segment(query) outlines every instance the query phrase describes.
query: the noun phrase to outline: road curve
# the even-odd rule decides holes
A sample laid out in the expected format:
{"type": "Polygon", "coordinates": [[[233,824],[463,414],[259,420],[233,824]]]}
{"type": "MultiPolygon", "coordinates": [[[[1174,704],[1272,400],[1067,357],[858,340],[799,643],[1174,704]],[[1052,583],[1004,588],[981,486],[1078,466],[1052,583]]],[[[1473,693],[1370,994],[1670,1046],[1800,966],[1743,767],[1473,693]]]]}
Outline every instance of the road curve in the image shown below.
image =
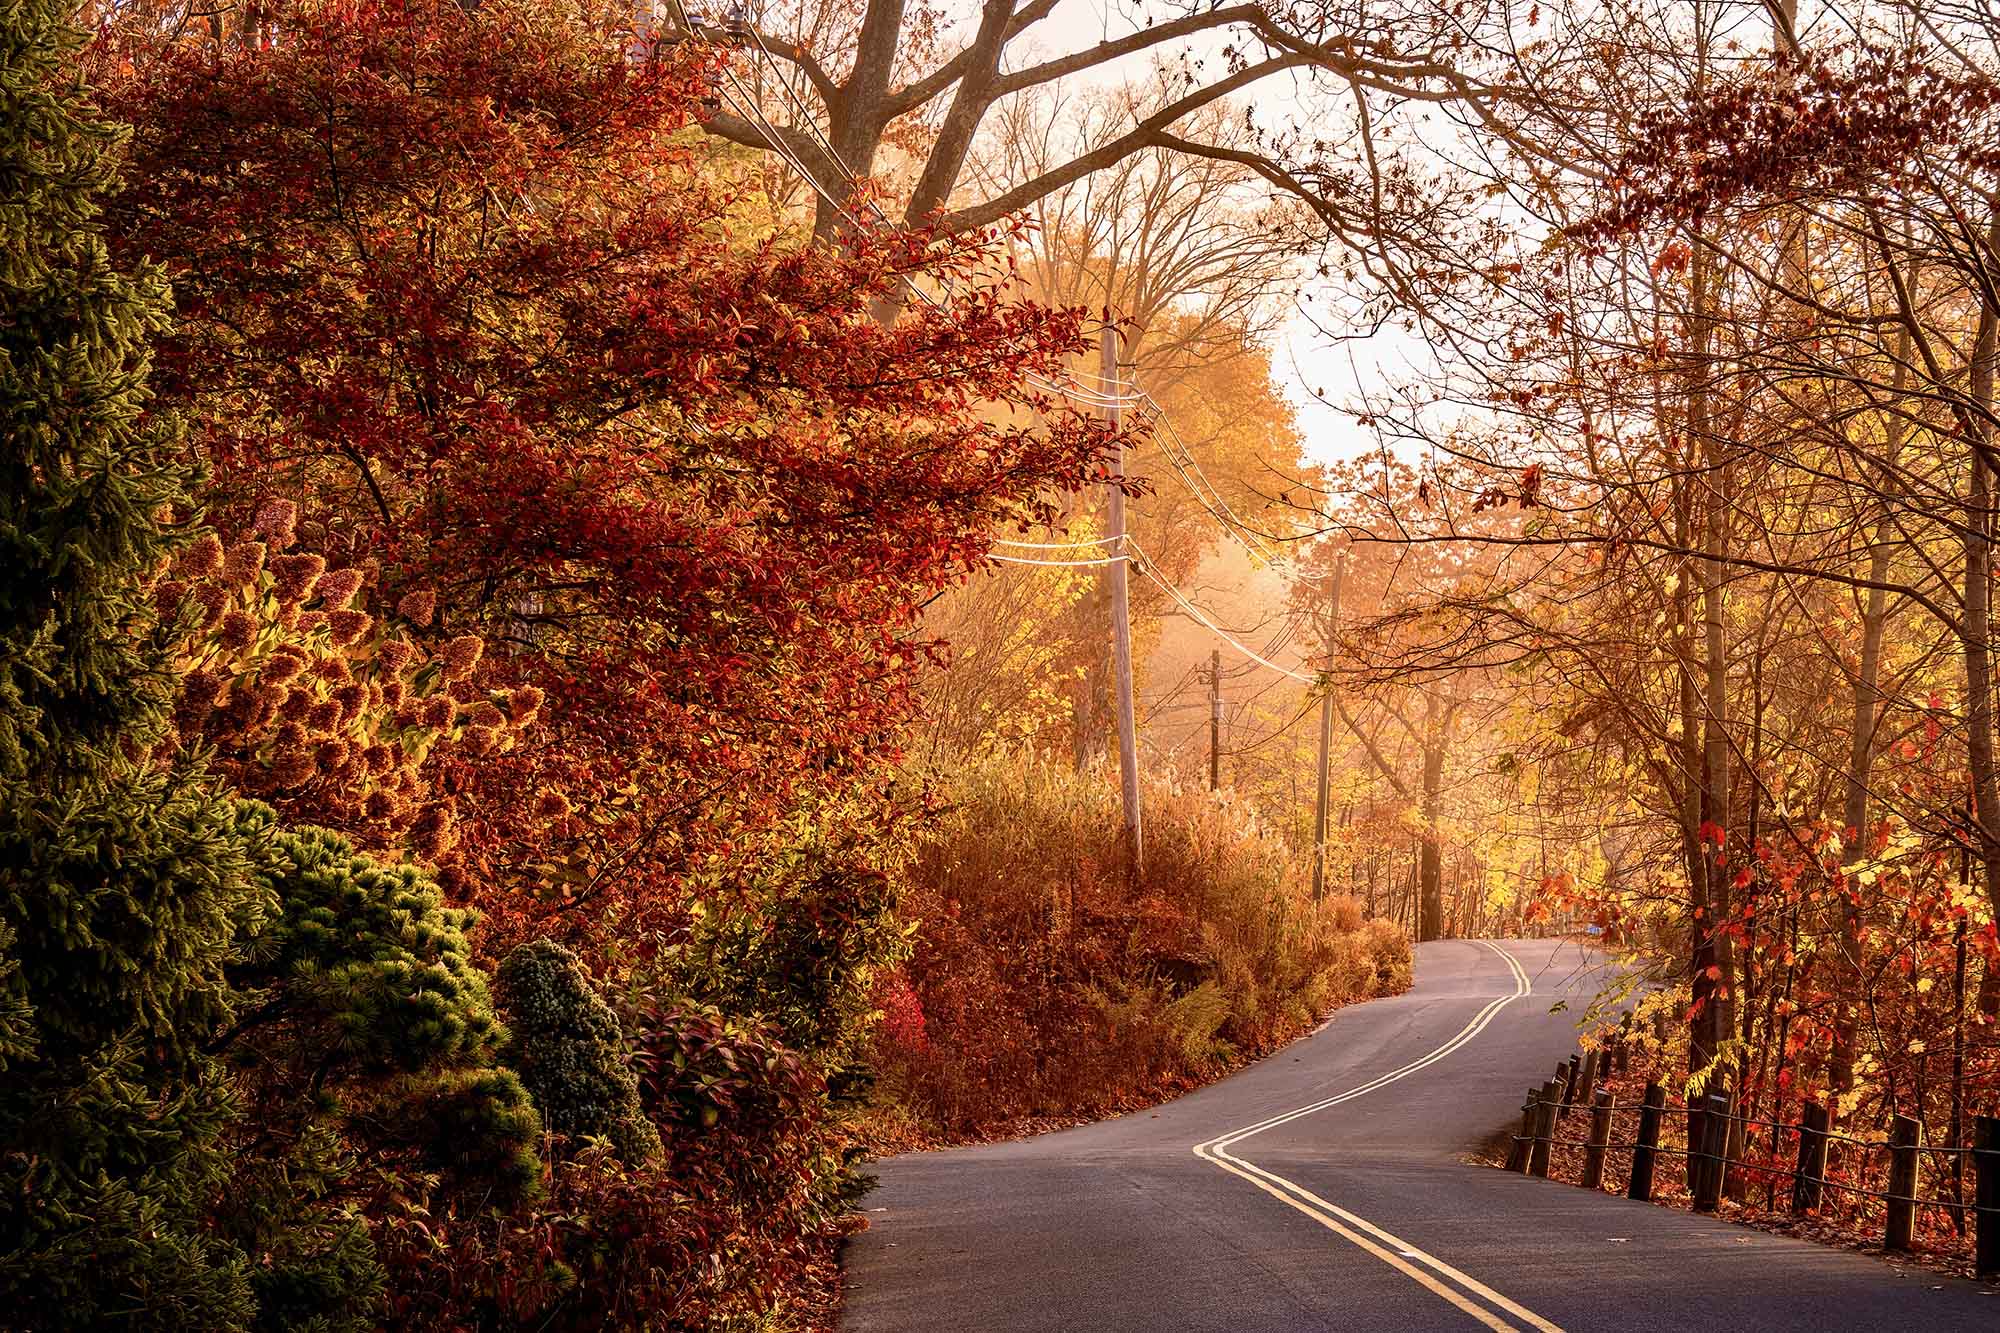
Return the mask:
{"type": "Polygon", "coordinates": [[[1996,1289],[1676,1212],[1460,1163],[1459,1156],[1517,1117],[1524,1086],[1574,1046],[1574,1015],[1597,982],[1586,954],[1550,941],[1444,942],[1420,946],[1410,993],[1345,1009],[1319,1031],[1228,1079],[1149,1112],[1011,1143],[899,1157],[877,1164],[882,1187],[866,1201],[872,1226],[848,1243],[846,1333],[1247,1330],[1522,1330],[1623,1333],[1649,1329],[1993,1329],[2000,1321],[1996,1289]]]}

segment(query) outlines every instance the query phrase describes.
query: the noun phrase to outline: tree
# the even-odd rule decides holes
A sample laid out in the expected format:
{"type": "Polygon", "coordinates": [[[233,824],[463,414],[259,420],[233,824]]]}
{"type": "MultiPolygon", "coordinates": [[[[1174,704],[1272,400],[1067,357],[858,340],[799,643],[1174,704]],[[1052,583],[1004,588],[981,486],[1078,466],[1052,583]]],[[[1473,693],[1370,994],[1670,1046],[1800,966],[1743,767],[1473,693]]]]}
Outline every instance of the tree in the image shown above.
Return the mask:
{"type": "Polygon", "coordinates": [[[205,612],[168,568],[203,564],[215,539],[198,528],[192,470],[169,418],[147,412],[151,339],[167,325],[167,288],[158,267],[112,263],[98,203],[114,186],[125,132],[98,115],[75,76],[82,38],[55,5],[24,4],[0,14],[0,179],[6,192],[0,259],[9,316],[0,332],[0,416],[5,418],[0,534],[10,569],[0,587],[0,1035],[0,1167],[9,1204],[0,1217],[0,1300],[13,1318],[40,1328],[100,1328],[128,1322],[194,1330],[297,1326],[353,1331],[375,1326],[385,1277],[360,1207],[400,1168],[405,1186],[434,1171],[441,1201],[473,1177],[483,1198],[534,1187],[539,1122],[518,1081],[495,1064],[505,1033],[493,1017],[458,914],[412,868],[383,869],[329,834],[278,829],[269,810],[231,798],[174,731],[186,644],[205,612]]]}
{"type": "Polygon", "coordinates": [[[714,73],[698,51],[634,63],[613,23],[545,15],[530,4],[297,5],[266,10],[274,45],[175,44],[139,35],[102,53],[119,108],[136,122],[137,182],[115,214],[120,246],[171,257],[185,313],[161,351],[161,392],[191,417],[191,444],[215,469],[208,497],[233,550],[274,500],[297,504],[299,545],[286,556],[360,570],[377,617],[353,651],[408,637],[421,658],[470,642],[443,713],[512,712],[518,690],[542,691],[534,743],[435,749],[385,700],[372,740],[426,751],[435,825],[400,844],[435,866],[446,891],[488,910],[487,948],[537,933],[683,929],[697,896],[732,903],[784,854],[792,818],[868,788],[932,650],[912,631],[918,606],[976,565],[993,523],[1034,521],[1088,476],[1105,441],[1102,426],[1032,390],[1024,375],[1053,372],[1082,339],[1079,314],[1022,301],[979,277],[993,242],[970,233],[945,249],[889,235],[831,253],[785,231],[755,189],[714,170],[706,141],[683,134],[714,73]],[[910,278],[942,270],[970,284],[946,310],[926,306],[885,330],[865,310],[910,278]],[[992,425],[979,399],[1047,409],[1038,424],[992,425]]]}
{"type": "Polygon", "coordinates": [[[219,1137],[230,1113],[230,1091],[204,1039],[234,1012],[226,974],[242,936],[273,915],[273,898],[251,878],[230,803],[189,763],[159,767],[151,755],[170,727],[174,622],[155,615],[148,580],[188,534],[169,514],[189,506],[188,475],[166,421],[145,416],[150,337],[167,325],[167,284],[155,265],[114,266],[103,239],[100,200],[115,187],[123,132],[99,115],[76,80],[74,60],[83,36],[67,26],[68,5],[31,0],[0,12],[0,271],[9,316],[0,327],[0,465],[6,472],[0,522],[0,914],[8,1004],[0,1054],[0,1141],[8,1205],[0,1220],[0,1303],[33,1323],[91,1325],[138,1306],[168,1328],[244,1327],[252,1306],[249,1258],[202,1225],[203,1205],[228,1172],[219,1137]]]}
{"type": "Polygon", "coordinates": [[[1487,123],[1505,91],[1507,8],[1410,2],[1346,7],[1318,0],[1276,7],[1253,3],[1182,7],[1174,16],[1062,55],[1011,59],[1032,47],[1056,0],[984,0],[969,39],[949,54],[940,51],[937,12],[899,0],[866,0],[857,26],[813,24],[816,5],[780,13],[769,25],[711,21],[674,0],[662,15],[665,31],[742,47],[775,63],[798,122],[779,127],[732,92],[701,120],[709,133],[759,149],[777,146],[820,190],[815,229],[823,236],[848,227],[842,216],[853,179],[870,177],[895,126],[914,119],[926,123],[916,176],[903,206],[903,222],[952,232],[992,225],[1050,194],[1140,152],[1158,149],[1238,164],[1273,190],[1300,200],[1342,244],[1383,258],[1377,272],[1391,274],[1389,212],[1424,211],[1413,196],[1417,177],[1392,167],[1389,125],[1399,108],[1460,104],[1468,121],[1487,123]],[[1164,59],[1173,95],[998,192],[953,203],[983,123],[1007,99],[1142,55],[1164,59]],[[1185,121],[1212,106],[1286,72],[1296,72],[1325,109],[1349,104],[1334,125],[1281,126],[1249,147],[1188,137],[1185,121]],[[829,49],[803,39],[807,31],[837,39],[829,49]],[[1218,48],[1212,59],[1188,51],[1203,42],[1218,48]],[[1498,31],[1494,49],[1482,44],[1488,22],[1498,31]]]}
{"type": "MultiPolygon", "coordinates": [[[[1045,194],[1024,210],[1031,225],[1022,262],[1031,288],[1057,304],[1113,310],[1126,322],[1119,352],[1140,382],[1154,391],[1176,385],[1193,370],[1222,365],[1269,338],[1281,313],[1280,293],[1303,265],[1298,252],[1309,244],[1298,209],[1270,202],[1254,171],[1233,160],[1193,157],[1155,146],[1133,153],[1099,172],[1045,194]]],[[[999,108],[968,166],[968,192],[992,196],[1039,177],[1065,157],[1116,136],[1127,119],[1144,117],[1172,100],[1177,82],[1169,69],[1156,68],[1149,79],[1110,89],[1073,91],[1054,84],[1011,99],[999,108]]],[[[1253,149],[1259,137],[1243,106],[1218,101],[1192,116],[1186,130],[1231,149],[1253,149]]],[[[1095,375],[1095,365],[1082,365],[1085,380],[1095,375]]]]}

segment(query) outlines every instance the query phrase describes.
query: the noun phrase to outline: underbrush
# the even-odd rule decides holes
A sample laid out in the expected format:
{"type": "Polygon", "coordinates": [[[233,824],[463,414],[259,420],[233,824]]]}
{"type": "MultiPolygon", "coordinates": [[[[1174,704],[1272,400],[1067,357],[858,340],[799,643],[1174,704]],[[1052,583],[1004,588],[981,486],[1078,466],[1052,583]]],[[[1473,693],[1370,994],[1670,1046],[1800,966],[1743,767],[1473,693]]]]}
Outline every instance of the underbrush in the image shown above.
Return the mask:
{"type": "Polygon", "coordinates": [[[913,955],[884,987],[870,1141],[878,1150],[977,1138],[1134,1108],[1218,1075],[1288,1040],[1342,1004],[1408,987],[1411,949],[1399,927],[1364,915],[1351,897],[1314,900],[1298,858],[1228,801],[1156,780],[1145,784],[1144,873],[1128,878],[1121,854],[1121,816],[1115,784],[1025,754],[979,760],[942,780],[948,814],[922,839],[909,872],[903,914],[914,923],[913,955]]]}

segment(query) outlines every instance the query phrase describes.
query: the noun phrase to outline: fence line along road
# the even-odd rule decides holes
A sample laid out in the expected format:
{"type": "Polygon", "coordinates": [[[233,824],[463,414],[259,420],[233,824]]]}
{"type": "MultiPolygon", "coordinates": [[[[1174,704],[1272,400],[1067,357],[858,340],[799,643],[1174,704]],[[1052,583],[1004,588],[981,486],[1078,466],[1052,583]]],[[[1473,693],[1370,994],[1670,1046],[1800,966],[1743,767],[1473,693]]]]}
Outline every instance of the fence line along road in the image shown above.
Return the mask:
{"type": "Polygon", "coordinates": [[[1797,1141],[1791,1172],[1790,1212],[1801,1217],[1818,1209],[1827,1190],[1883,1202],[1883,1246],[1893,1252],[1913,1249],[1918,1211],[1929,1208],[1951,1214],[1961,1236],[1971,1215],[1976,1272],[1982,1277],[2000,1275],[2000,1116],[1975,1115],[1970,1146],[1936,1147],[1922,1143],[1922,1125],[1914,1116],[1894,1115],[1886,1143],[1832,1131],[1826,1105],[1804,1101],[1799,1121],[1781,1122],[1735,1113],[1730,1096],[1714,1092],[1690,1101],[1670,1101],[1662,1083],[1648,1082],[1640,1105],[1620,1107],[1611,1089],[1600,1085],[1600,1077],[1627,1071],[1630,1045],[1616,1033],[1604,1045],[1558,1063],[1551,1078],[1528,1088],[1518,1133],[1511,1135],[1506,1170],[1549,1179],[1555,1146],[1583,1149],[1578,1185],[1601,1191],[1610,1152],[1630,1151],[1631,1161],[1625,1193],[1631,1200],[1652,1201],[1658,1160],[1663,1156],[1683,1159],[1694,1210],[1715,1212],[1732,1169],[1742,1178],[1763,1177],[1774,1194],[1779,1168],[1730,1151],[1736,1129],[1766,1128],[1797,1141]],[[1971,1165],[1975,1183],[1969,1203],[1962,1195],[1962,1170],[1953,1171],[1954,1198],[1925,1197],[1920,1190],[1925,1156],[1971,1165]],[[1873,1166],[1862,1166],[1863,1181],[1837,1179],[1828,1173],[1829,1147],[1836,1144],[1856,1150],[1850,1156],[1887,1154],[1883,1189],[1864,1184],[1873,1166]],[[1668,1113],[1687,1117],[1687,1148],[1661,1143],[1661,1129],[1668,1113]],[[1574,1111],[1589,1111],[1588,1130],[1580,1137],[1560,1137],[1560,1124],[1574,1111]],[[1637,1117],[1631,1139],[1613,1139],[1615,1126],[1637,1117]]]}

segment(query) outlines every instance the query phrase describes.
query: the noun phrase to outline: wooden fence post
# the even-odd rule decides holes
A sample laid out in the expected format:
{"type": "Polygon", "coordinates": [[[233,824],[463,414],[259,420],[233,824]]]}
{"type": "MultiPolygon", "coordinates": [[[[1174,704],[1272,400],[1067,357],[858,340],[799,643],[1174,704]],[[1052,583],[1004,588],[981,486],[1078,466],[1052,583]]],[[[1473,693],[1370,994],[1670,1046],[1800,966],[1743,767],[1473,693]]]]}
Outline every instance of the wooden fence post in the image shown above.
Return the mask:
{"type": "Polygon", "coordinates": [[[1593,1101],[1592,1119],[1581,1182],[1584,1188],[1596,1190],[1601,1188],[1605,1161],[1615,1106],[1613,1094],[1607,1089],[1596,1092],[1593,1101]]]}
{"type": "Polygon", "coordinates": [[[1599,1071],[1602,1058],[1598,1049],[1593,1048],[1584,1055],[1578,1086],[1579,1093],[1586,1102],[1591,1101],[1600,1077],[1599,1071]]]}
{"type": "Polygon", "coordinates": [[[1911,1248],[1916,1214],[1916,1198],[1920,1180],[1921,1123],[1913,1117],[1898,1115],[1892,1118],[1889,1141],[1890,1152],[1884,1246],[1890,1251],[1906,1251],[1911,1248]]]}
{"type": "MultiPolygon", "coordinates": [[[[1741,1172],[1735,1169],[1745,1160],[1751,1128],[1742,1117],[1731,1114],[1723,1155],[1724,1161],[1721,1188],[1726,1196],[1738,1202],[1743,1202],[1746,1183],[1741,1172]]],[[[1737,1108],[1732,1097],[1732,1112],[1737,1108]]],[[[1754,1109],[1745,1114],[1754,1114],[1754,1109]]]]}
{"type": "Polygon", "coordinates": [[[1631,1175],[1627,1193],[1629,1198],[1639,1201],[1651,1201],[1656,1157],[1665,1095],[1664,1088],[1655,1082],[1647,1084],[1641,1108],[1631,1175]]]}
{"type": "Polygon", "coordinates": [[[1802,1104],[1799,1146],[1794,1179],[1792,1210],[1794,1214],[1803,1215],[1816,1209],[1821,1201],[1827,1154],[1827,1134],[1830,1123],[1828,1107],[1808,1100],[1802,1104]]]}
{"type": "Polygon", "coordinates": [[[1566,1063],[1566,1070],[1562,1093],[1562,1103],[1560,1113],[1566,1116],[1569,1110],[1576,1105],[1580,1071],[1580,1056],[1572,1054],[1566,1063]]]}
{"type": "Polygon", "coordinates": [[[1692,1208],[1699,1212],[1713,1212],[1718,1205],[1726,1162],[1725,1156],[1730,1122],[1730,1102],[1727,1094],[1711,1093],[1702,1099],[1698,1124],[1699,1144],[1690,1147],[1695,1166],[1691,1172],[1692,1208]]]}
{"type": "Polygon", "coordinates": [[[1983,1277],[2000,1273],[2000,1117],[1978,1116],[1974,1118],[1972,1159],[1975,1173],[1974,1195],[1976,1238],[1976,1272],[1983,1277]]]}
{"type": "Polygon", "coordinates": [[[1530,1138],[1535,1132],[1535,1114],[1537,1102],[1537,1089],[1531,1086],[1527,1090],[1522,1111],[1520,1131],[1510,1145],[1506,1168],[1509,1172],[1520,1173],[1526,1170],[1529,1156],[1530,1138]]]}
{"type": "Polygon", "coordinates": [[[1538,1178],[1547,1178],[1561,1084],[1554,1079],[1544,1085],[1538,1104],[1528,1174],[1538,1178]]]}

